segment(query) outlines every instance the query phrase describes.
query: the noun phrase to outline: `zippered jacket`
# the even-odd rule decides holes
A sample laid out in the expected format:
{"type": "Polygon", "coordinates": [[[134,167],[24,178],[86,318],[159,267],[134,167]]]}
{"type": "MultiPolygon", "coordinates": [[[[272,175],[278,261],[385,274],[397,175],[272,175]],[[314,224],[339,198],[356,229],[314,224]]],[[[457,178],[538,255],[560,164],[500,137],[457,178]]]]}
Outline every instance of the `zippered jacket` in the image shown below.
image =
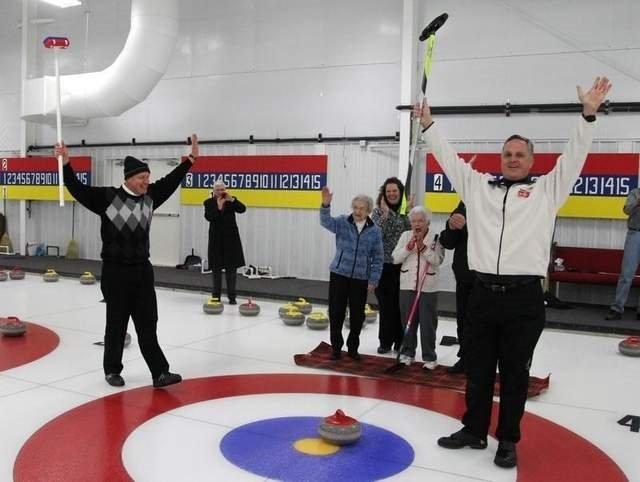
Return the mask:
{"type": "Polygon", "coordinates": [[[366,280],[376,287],[381,276],[384,256],[381,230],[368,216],[361,232],[359,233],[352,216],[343,215],[331,218],[330,207],[320,207],[320,224],[335,235],[336,243],[336,254],[330,266],[330,271],[351,278],[366,280]]]}
{"type": "Polygon", "coordinates": [[[588,122],[581,117],[562,154],[558,158],[554,168],[547,174],[511,185],[495,178],[491,175],[479,173],[458,156],[454,149],[440,133],[436,125],[432,123],[423,134],[423,138],[467,208],[468,246],[469,269],[482,273],[501,275],[525,275],[546,276],[549,259],[552,234],[557,211],[567,199],[584,165],[592,140],[596,122],[588,122]]]}
{"type": "Polygon", "coordinates": [[[434,292],[438,291],[438,277],[439,267],[442,263],[445,256],[445,252],[444,248],[436,238],[435,233],[429,232],[422,241],[423,245],[419,254],[416,248],[410,251],[405,248],[413,235],[413,231],[409,230],[404,232],[400,237],[392,255],[395,264],[401,264],[400,285],[401,290],[417,291],[421,278],[427,268],[426,277],[422,285],[421,292],[434,292]],[[428,264],[428,268],[424,267],[428,264]]]}

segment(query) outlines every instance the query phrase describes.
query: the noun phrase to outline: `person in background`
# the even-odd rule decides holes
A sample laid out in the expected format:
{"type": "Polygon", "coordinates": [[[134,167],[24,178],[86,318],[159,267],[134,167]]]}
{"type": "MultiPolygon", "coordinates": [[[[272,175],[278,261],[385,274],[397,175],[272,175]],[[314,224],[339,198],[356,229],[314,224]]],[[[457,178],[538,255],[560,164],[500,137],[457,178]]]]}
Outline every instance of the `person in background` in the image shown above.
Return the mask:
{"type": "Polygon", "coordinates": [[[381,228],[384,251],[384,263],[381,277],[375,292],[379,306],[379,346],[376,352],[383,354],[390,352],[393,347],[397,351],[402,343],[403,332],[399,306],[400,274],[400,265],[393,263],[392,253],[402,233],[411,227],[407,216],[401,212],[401,206],[404,195],[404,186],[398,178],[392,177],[385,180],[380,189],[378,206],[373,211],[371,215],[373,222],[381,228]]]}
{"type": "Polygon", "coordinates": [[[211,197],[204,201],[204,217],[210,223],[209,228],[208,258],[213,280],[212,297],[221,299],[222,269],[225,270],[227,293],[229,304],[233,305],[237,304],[236,297],[236,290],[237,268],[246,265],[243,252],[242,244],[235,216],[246,211],[245,205],[227,191],[224,181],[219,180],[214,183],[211,197]]]}
{"type": "Polygon", "coordinates": [[[368,292],[373,292],[380,278],[383,264],[383,254],[382,233],[369,216],[373,207],[373,200],[367,195],[356,195],[351,202],[352,214],[331,217],[330,208],[333,195],[325,185],[322,189],[322,204],[320,210],[320,225],[335,234],[336,253],[330,266],[329,301],[330,337],[332,349],[330,360],[339,360],[344,342],[342,331],[347,306],[349,307],[350,321],[350,329],[347,341],[348,356],[355,361],[361,360],[358,350],[360,342],[359,337],[365,317],[364,311],[368,292]]]}
{"type": "Polygon", "coordinates": [[[438,270],[444,259],[444,249],[438,241],[438,235],[430,231],[431,212],[420,206],[415,206],[409,213],[411,229],[401,235],[392,254],[394,262],[401,265],[400,276],[400,309],[404,329],[409,321],[413,305],[419,293],[419,299],[408,332],[405,333],[399,358],[399,362],[409,365],[414,361],[417,345],[417,331],[419,326],[423,365],[423,369],[432,370],[437,367],[437,355],[435,350],[436,332],[438,322],[437,311],[438,270]]]}
{"type": "Polygon", "coordinates": [[[534,179],[529,175],[534,162],[533,142],[520,135],[512,135],[504,142],[501,154],[501,177],[477,172],[462,159],[439,131],[426,102],[416,110],[423,128],[423,138],[467,209],[469,268],[477,274],[471,297],[467,321],[465,358],[467,383],[465,396],[467,409],[462,420],[463,429],[438,440],[438,446],[449,449],[471,448],[482,449],[487,448],[487,436],[490,424],[497,366],[500,373],[500,405],[496,436],[499,442],[493,462],[499,467],[512,468],[517,466],[517,444],[521,438],[520,423],[526,403],[530,369],[535,348],[545,324],[545,308],[541,281],[547,274],[552,233],[557,212],[568,197],[585,163],[595,131],[596,113],[611,87],[609,79],[598,77],[589,91],[577,88],[582,112],[563,152],[550,172],[534,179]]]}
{"type": "Polygon", "coordinates": [[[467,316],[469,300],[475,279],[469,268],[467,258],[467,249],[468,233],[466,223],[466,206],[461,201],[448,218],[445,229],[441,232],[439,240],[445,249],[454,250],[454,256],[452,266],[456,282],[456,313],[457,335],[459,346],[458,354],[459,359],[454,365],[448,368],[448,373],[464,373],[464,359],[465,339],[464,332],[465,320],[467,316]]]}
{"type": "Polygon", "coordinates": [[[165,202],[174,192],[199,155],[198,137],[194,133],[191,137],[191,152],[187,158],[165,177],[150,184],[150,170],[147,164],[130,155],[124,159],[124,183],[119,187],[93,187],[82,184],[77,178],[69,161],[69,154],[64,142],[55,146],[55,155],[63,158],[64,183],[71,194],[78,202],[101,218],[102,260],[101,288],[106,304],[106,321],[103,366],[106,382],[113,386],[122,386],[126,383],[121,375],[123,351],[129,316],[134,323],[141,352],[151,372],[154,387],[162,387],[181,382],[181,375],[169,372],[169,365],[157,340],[157,322],[158,318],[153,267],[149,260],[149,235],[153,212],[165,202]]]}
{"type": "MultiPolygon", "coordinates": [[[[621,267],[620,274],[616,288],[615,299],[608,313],[605,318],[607,320],[619,320],[621,319],[631,286],[640,261],[640,188],[633,188],[629,194],[623,208],[624,213],[628,216],[627,223],[627,232],[624,247],[624,252],[621,267]]],[[[637,309],[636,319],[640,320],[640,305],[637,309]]]]}

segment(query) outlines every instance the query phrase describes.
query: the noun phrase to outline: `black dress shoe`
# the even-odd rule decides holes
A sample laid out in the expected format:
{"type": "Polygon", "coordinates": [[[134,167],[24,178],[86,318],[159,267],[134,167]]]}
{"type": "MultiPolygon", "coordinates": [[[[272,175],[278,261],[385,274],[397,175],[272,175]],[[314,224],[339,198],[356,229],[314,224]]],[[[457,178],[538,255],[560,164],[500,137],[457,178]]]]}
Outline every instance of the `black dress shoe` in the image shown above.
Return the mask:
{"type": "Polygon", "coordinates": [[[452,366],[448,367],[446,371],[451,374],[459,374],[464,373],[464,365],[462,361],[463,360],[459,360],[452,366]]]}
{"type": "Polygon", "coordinates": [[[449,449],[459,449],[467,446],[474,449],[485,449],[487,446],[487,441],[467,432],[463,429],[446,437],[441,437],[437,442],[439,446],[449,449]]]}
{"type": "Polygon", "coordinates": [[[169,372],[166,372],[159,375],[158,377],[153,379],[153,386],[157,388],[163,387],[174,384],[182,382],[182,377],[178,374],[173,373],[169,372]]]}
{"type": "Polygon", "coordinates": [[[331,360],[340,360],[341,358],[341,352],[339,351],[332,351],[332,352],[329,358],[331,360]]]}
{"type": "Polygon", "coordinates": [[[116,387],[120,387],[125,385],[125,382],[121,375],[112,373],[110,374],[105,375],[105,379],[109,385],[116,387]]]}
{"type": "Polygon", "coordinates": [[[229,298],[229,305],[236,305],[237,303],[236,299],[234,298],[229,298]]]}
{"type": "Polygon", "coordinates": [[[361,355],[356,351],[351,351],[347,353],[349,354],[348,355],[352,360],[356,361],[360,361],[361,359],[361,355]]]}
{"type": "Polygon", "coordinates": [[[622,316],[623,315],[619,312],[614,310],[609,310],[609,311],[605,317],[605,320],[621,320],[622,316]]]}
{"type": "Polygon", "coordinates": [[[500,441],[498,447],[494,460],[495,465],[504,468],[511,468],[516,467],[517,463],[517,457],[516,446],[514,442],[506,441],[500,441]]]}
{"type": "Polygon", "coordinates": [[[391,351],[391,347],[387,347],[379,346],[377,349],[377,353],[380,354],[385,354],[390,352],[391,351]]]}

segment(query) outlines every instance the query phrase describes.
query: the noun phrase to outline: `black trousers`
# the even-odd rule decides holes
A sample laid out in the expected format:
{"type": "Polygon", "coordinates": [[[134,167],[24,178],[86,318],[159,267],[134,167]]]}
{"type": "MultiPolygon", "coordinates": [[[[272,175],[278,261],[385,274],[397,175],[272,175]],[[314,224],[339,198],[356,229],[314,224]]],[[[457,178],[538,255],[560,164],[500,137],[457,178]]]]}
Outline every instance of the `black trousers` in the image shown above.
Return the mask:
{"type": "MultiPolygon", "coordinates": [[[[225,274],[227,291],[227,295],[230,300],[236,300],[236,276],[237,278],[236,268],[225,268],[225,274]]],[[[222,267],[214,268],[212,269],[213,285],[212,296],[221,299],[222,283],[222,267]]]]}
{"type": "Polygon", "coordinates": [[[399,306],[400,274],[401,265],[396,265],[388,263],[384,263],[381,277],[375,292],[379,305],[379,336],[380,346],[384,348],[391,348],[394,344],[398,349],[402,343],[403,333],[403,328],[399,306]]]}
{"type": "Polygon", "coordinates": [[[491,418],[496,365],[500,372],[500,406],[496,437],[500,440],[516,442],[520,440],[520,421],[523,415],[527,394],[530,367],[534,350],[545,324],[545,312],[541,285],[538,281],[512,288],[504,292],[495,292],[476,281],[471,296],[465,334],[465,359],[467,380],[466,395],[467,410],[462,420],[466,431],[484,439],[487,435],[491,418]]]}
{"type": "Polygon", "coordinates": [[[331,272],[329,286],[329,309],[330,331],[330,339],[333,351],[337,352],[341,350],[344,343],[342,332],[347,306],[349,307],[350,325],[350,329],[347,341],[348,352],[353,353],[357,352],[359,345],[359,337],[365,318],[364,312],[367,296],[368,281],[350,278],[331,272]]]}
{"type": "Polygon", "coordinates": [[[162,373],[168,371],[169,365],[158,343],[156,331],[157,327],[157,303],[154,285],[154,275],[152,265],[148,262],[140,265],[125,265],[109,263],[103,263],[102,269],[101,288],[106,304],[106,321],[103,366],[105,374],[115,373],[119,374],[123,370],[122,357],[129,316],[133,321],[142,355],[150,370],[153,378],[157,378],[162,373]]]}
{"type": "Polygon", "coordinates": [[[456,281],[456,312],[457,336],[459,344],[459,349],[457,354],[463,364],[464,362],[465,324],[466,326],[465,320],[468,315],[469,303],[470,298],[473,287],[473,282],[462,282],[456,281]]]}

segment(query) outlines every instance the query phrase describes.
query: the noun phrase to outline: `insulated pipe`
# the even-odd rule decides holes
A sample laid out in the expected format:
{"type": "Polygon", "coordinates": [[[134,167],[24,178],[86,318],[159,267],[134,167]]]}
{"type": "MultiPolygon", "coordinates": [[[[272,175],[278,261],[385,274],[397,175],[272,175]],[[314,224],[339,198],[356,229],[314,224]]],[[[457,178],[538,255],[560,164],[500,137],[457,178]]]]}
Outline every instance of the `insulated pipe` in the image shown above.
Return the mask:
{"type": "MultiPolygon", "coordinates": [[[[102,117],[117,116],[132,108],[146,98],[164,74],[173,53],[178,33],[178,0],[132,0],[131,9],[131,28],[124,47],[112,65],[99,72],[61,76],[61,107],[64,115],[63,121],[80,121],[102,117]]],[[[26,99],[22,118],[32,122],[53,123],[56,109],[55,100],[55,78],[48,76],[26,81],[26,99]]]]}

